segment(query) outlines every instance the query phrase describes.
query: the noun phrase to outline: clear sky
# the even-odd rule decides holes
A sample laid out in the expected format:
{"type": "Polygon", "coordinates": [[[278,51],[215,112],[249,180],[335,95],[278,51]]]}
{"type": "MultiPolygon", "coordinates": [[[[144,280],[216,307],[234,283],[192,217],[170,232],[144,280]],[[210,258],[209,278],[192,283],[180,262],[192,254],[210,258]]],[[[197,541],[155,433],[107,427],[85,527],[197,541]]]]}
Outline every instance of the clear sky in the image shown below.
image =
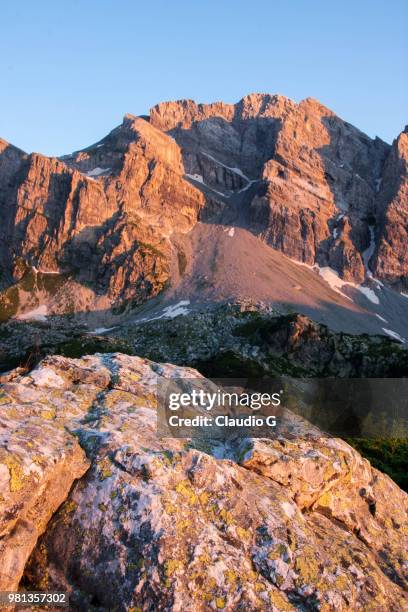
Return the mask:
{"type": "Polygon", "coordinates": [[[1,78],[0,113],[0,136],[27,151],[37,151],[50,155],[58,155],[82,148],[98,140],[120,123],[124,113],[144,114],[157,102],[171,99],[192,98],[202,102],[221,100],[233,103],[249,92],[281,93],[297,101],[309,96],[315,97],[371,136],[378,135],[390,143],[408,121],[408,0],[150,0],[0,0],[0,70],[1,78]]]}

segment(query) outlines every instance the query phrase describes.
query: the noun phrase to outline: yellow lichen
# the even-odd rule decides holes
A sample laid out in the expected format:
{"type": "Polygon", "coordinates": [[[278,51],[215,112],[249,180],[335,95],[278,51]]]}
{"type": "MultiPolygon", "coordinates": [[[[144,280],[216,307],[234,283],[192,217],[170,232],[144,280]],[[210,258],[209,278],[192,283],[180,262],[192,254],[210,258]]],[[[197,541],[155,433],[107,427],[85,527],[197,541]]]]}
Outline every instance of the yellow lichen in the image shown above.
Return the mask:
{"type": "Polygon", "coordinates": [[[279,591],[270,591],[269,596],[271,601],[280,611],[285,612],[290,612],[294,610],[293,606],[289,603],[279,591]]]}
{"type": "Polygon", "coordinates": [[[243,528],[238,526],[236,530],[237,532],[238,537],[242,540],[246,540],[250,538],[251,536],[251,535],[249,531],[243,528]]]}
{"type": "Polygon", "coordinates": [[[177,493],[181,494],[191,505],[195,505],[198,501],[198,497],[187,480],[182,480],[184,481],[181,481],[177,484],[176,489],[177,493]]]}
{"type": "Polygon", "coordinates": [[[340,590],[342,592],[348,589],[349,585],[348,581],[345,575],[338,575],[335,580],[335,584],[336,588],[340,590]]]}
{"type": "Polygon", "coordinates": [[[100,474],[98,479],[102,481],[112,476],[111,464],[109,460],[110,459],[104,458],[99,464],[100,474]]]}
{"type": "Polygon", "coordinates": [[[56,411],[54,410],[42,410],[40,414],[41,417],[47,420],[53,420],[56,416],[56,411]]]}
{"type": "Polygon", "coordinates": [[[237,582],[238,578],[238,575],[232,570],[226,570],[224,573],[224,578],[227,584],[233,585],[237,582]]]}
{"type": "Polygon", "coordinates": [[[215,604],[217,609],[222,609],[225,607],[226,603],[224,598],[220,597],[218,597],[217,599],[216,597],[215,604]]]}
{"type": "Polygon", "coordinates": [[[232,525],[234,522],[233,516],[232,515],[229,511],[224,508],[223,508],[219,511],[219,515],[222,520],[228,525],[232,525]]]}
{"type": "Polygon", "coordinates": [[[7,456],[2,459],[2,463],[6,465],[9,471],[10,476],[9,487],[11,492],[16,492],[22,489],[24,485],[25,478],[23,470],[21,466],[15,458],[11,456],[7,456]]]}
{"type": "Polygon", "coordinates": [[[209,496],[207,492],[202,492],[201,494],[200,492],[199,498],[201,505],[206,506],[208,502],[209,498],[209,496]]]}
{"type": "Polygon", "coordinates": [[[316,581],[319,575],[319,566],[317,562],[314,557],[310,555],[307,551],[304,551],[304,556],[297,558],[295,564],[295,568],[299,573],[304,581],[308,583],[312,583],[316,581]]]}
{"type": "Polygon", "coordinates": [[[170,559],[165,562],[165,574],[167,578],[170,578],[174,573],[183,568],[183,564],[180,560],[174,559],[170,559]]]}

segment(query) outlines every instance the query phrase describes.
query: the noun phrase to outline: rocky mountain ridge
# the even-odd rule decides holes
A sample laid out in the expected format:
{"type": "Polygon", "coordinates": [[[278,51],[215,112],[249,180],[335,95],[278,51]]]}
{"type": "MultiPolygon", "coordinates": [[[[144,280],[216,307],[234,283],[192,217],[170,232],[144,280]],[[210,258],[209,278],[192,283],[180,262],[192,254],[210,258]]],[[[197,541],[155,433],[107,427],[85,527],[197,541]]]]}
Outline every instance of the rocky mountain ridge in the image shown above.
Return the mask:
{"type": "Polygon", "coordinates": [[[158,104],[145,118],[126,115],[122,124],[93,146],[60,159],[47,158],[36,153],[28,155],[2,141],[0,153],[0,207],[2,218],[0,256],[3,318],[46,305],[47,312],[60,313],[108,309],[126,303],[138,304],[160,293],[166,286],[175,285],[185,266],[186,254],[179,237],[200,226],[197,222],[216,227],[237,227],[252,234],[275,251],[322,271],[329,270],[344,281],[381,291],[381,283],[402,293],[408,286],[408,275],[405,249],[407,218],[407,132],[402,132],[392,145],[370,138],[309,97],[298,104],[282,96],[252,93],[236,104],[197,104],[190,100],[158,104]],[[38,288],[35,273],[45,274],[38,288]]]}

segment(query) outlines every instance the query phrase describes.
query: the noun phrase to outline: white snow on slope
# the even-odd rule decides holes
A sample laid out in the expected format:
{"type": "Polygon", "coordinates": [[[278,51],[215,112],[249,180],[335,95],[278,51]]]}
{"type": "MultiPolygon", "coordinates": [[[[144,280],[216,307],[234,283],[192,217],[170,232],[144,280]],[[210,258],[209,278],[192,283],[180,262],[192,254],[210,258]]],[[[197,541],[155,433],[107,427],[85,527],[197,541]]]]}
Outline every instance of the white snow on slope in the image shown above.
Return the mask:
{"type": "Polygon", "coordinates": [[[202,175],[198,174],[186,174],[186,176],[194,180],[203,184],[205,184],[203,179],[202,175]]]}
{"type": "Polygon", "coordinates": [[[228,235],[229,237],[233,237],[235,233],[235,229],[236,228],[232,227],[228,230],[228,235]]]}
{"type": "Polygon", "coordinates": [[[379,304],[380,302],[378,297],[373,290],[368,287],[350,282],[346,282],[340,278],[338,273],[330,267],[321,267],[316,264],[313,266],[299,262],[295,262],[300,265],[304,266],[318,273],[329,285],[332,289],[340,294],[348,300],[353,301],[350,297],[343,292],[344,287],[351,287],[359,291],[370,301],[375,304],[379,304]]]}
{"type": "Polygon", "coordinates": [[[209,154],[205,152],[202,151],[202,154],[213,161],[231,171],[245,179],[245,180],[250,181],[250,179],[244,174],[240,168],[232,167],[228,166],[222,162],[218,160],[209,154]]]}
{"type": "Polygon", "coordinates": [[[405,339],[401,337],[398,333],[393,331],[386,328],[382,328],[382,329],[385,333],[391,337],[400,341],[403,343],[405,343],[405,339]]]}
{"type": "Polygon", "coordinates": [[[350,283],[347,283],[340,278],[337,272],[328,266],[322,267],[315,265],[313,268],[329,285],[333,290],[339,293],[344,297],[352,301],[350,297],[344,294],[341,290],[343,287],[348,285],[350,283]]]}
{"type": "Polygon", "coordinates": [[[241,193],[246,191],[255,183],[259,181],[257,180],[249,180],[248,184],[237,192],[237,193],[241,193]]]}
{"type": "Polygon", "coordinates": [[[164,308],[162,314],[158,316],[147,318],[140,319],[140,322],[147,322],[164,318],[174,318],[180,315],[185,315],[189,313],[189,309],[184,307],[190,305],[190,300],[182,300],[174,305],[168,306],[164,308]]]}
{"type": "Polygon", "coordinates": [[[406,298],[408,298],[408,294],[407,293],[401,292],[400,295],[406,298]]]}
{"type": "Polygon", "coordinates": [[[45,305],[41,305],[37,307],[37,308],[25,313],[20,314],[15,317],[16,319],[23,320],[29,320],[46,321],[47,313],[47,306],[45,305]]]}
{"type": "Polygon", "coordinates": [[[388,322],[387,320],[378,314],[377,315],[377,312],[375,316],[382,321],[386,323],[388,322]]]}
{"type": "Polygon", "coordinates": [[[188,177],[193,180],[200,183],[207,188],[216,193],[224,197],[228,197],[227,195],[221,192],[206,184],[203,179],[202,175],[198,174],[188,174],[188,173],[184,176],[188,177]]]}
{"type": "Polygon", "coordinates": [[[98,167],[97,167],[92,170],[88,171],[86,174],[86,176],[91,177],[96,177],[101,175],[111,170],[111,168],[105,168],[105,169],[98,167]]]}
{"type": "Polygon", "coordinates": [[[112,330],[116,328],[115,325],[114,327],[106,328],[102,327],[98,328],[95,328],[92,332],[88,332],[89,335],[99,335],[107,332],[112,330]]]}
{"type": "Polygon", "coordinates": [[[365,295],[365,297],[375,304],[379,304],[379,299],[373,290],[367,287],[360,285],[356,287],[359,291],[365,295]]]}

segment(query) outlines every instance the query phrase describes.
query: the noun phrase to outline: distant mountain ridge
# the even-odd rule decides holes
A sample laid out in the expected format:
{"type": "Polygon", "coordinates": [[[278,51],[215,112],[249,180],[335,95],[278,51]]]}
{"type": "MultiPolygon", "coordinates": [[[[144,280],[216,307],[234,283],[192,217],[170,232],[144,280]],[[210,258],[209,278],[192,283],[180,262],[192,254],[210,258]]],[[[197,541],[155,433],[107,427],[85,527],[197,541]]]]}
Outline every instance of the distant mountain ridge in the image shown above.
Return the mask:
{"type": "MultiPolygon", "coordinates": [[[[236,104],[198,104],[191,100],[161,103],[152,108],[147,119],[126,114],[123,123],[95,145],[58,159],[22,151],[0,140],[0,281],[3,289],[0,300],[3,319],[45,306],[47,315],[110,309],[129,304],[137,305],[180,283],[187,272],[194,281],[200,276],[193,298],[201,299],[200,287],[211,286],[216,271],[192,266],[204,231],[206,243],[218,247],[220,226],[232,238],[249,244],[255,262],[265,247],[316,270],[303,269],[306,293],[317,270],[330,284],[328,303],[340,300],[343,307],[363,310],[379,303],[383,308],[375,312],[386,320],[381,291],[398,319],[408,302],[399,292],[408,292],[408,130],[401,133],[391,146],[379,139],[371,139],[310,97],[298,104],[283,96],[251,93],[236,104]],[[257,238],[259,247],[241,237],[249,232],[257,238]],[[351,294],[356,286],[361,291],[356,301],[351,294]]],[[[266,281],[271,301],[276,301],[273,278],[266,281]]],[[[299,286],[292,282],[290,302],[296,303],[299,286]]],[[[277,265],[283,271],[289,264],[284,256],[277,265]]],[[[319,292],[312,295],[316,304],[323,299],[319,292]]]]}

